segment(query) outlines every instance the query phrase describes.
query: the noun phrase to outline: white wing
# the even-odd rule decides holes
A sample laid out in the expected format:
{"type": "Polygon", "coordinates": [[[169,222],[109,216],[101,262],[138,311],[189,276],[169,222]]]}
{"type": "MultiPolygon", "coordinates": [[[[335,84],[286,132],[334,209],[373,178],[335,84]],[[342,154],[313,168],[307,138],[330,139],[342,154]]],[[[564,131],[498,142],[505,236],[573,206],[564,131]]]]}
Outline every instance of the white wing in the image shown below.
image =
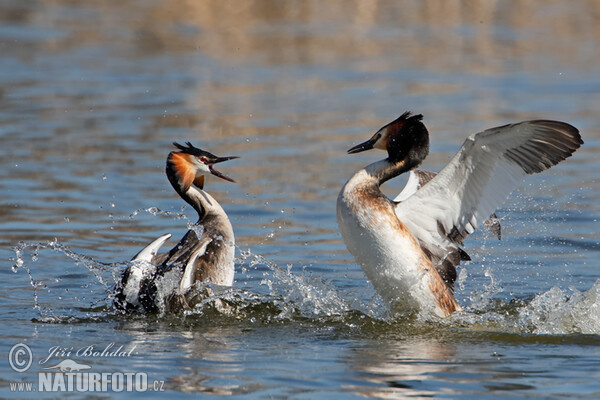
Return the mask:
{"type": "Polygon", "coordinates": [[[423,170],[415,169],[410,171],[408,180],[405,186],[402,190],[393,201],[398,202],[404,201],[414,194],[418,190],[436,176],[436,173],[423,170]]]}
{"type": "Polygon", "coordinates": [[[570,156],[583,142],[576,128],[563,122],[543,120],[521,122],[490,129],[467,138],[460,150],[443,170],[434,178],[411,196],[396,206],[396,213],[398,217],[428,251],[442,259],[450,250],[455,250],[465,237],[472,232],[500,206],[525,175],[540,172],[547,169],[570,156]]]}
{"type": "Polygon", "coordinates": [[[179,288],[181,294],[184,294],[191,288],[195,281],[196,264],[196,260],[204,255],[206,251],[207,247],[212,241],[212,239],[207,237],[208,236],[203,236],[202,241],[200,245],[196,251],[191,255],[185,267],[183,276],[180,282],[179,288]]]}
{"type": "Polygon", "coordinates": [[[122,292],[125,296],[126,302],[136,307],[139,303],[139,296],[142,280],[146,279],[154,274],[156,270],[156,266],[152,264],[152,260],[158,250],[171,236],[171,234],[165,234],[156,239],[144,248],[132,258],[132,264],[129,268],[127,280],[123,288],[122,292]]]}
{"type": "Polygon", "coordinates": [[[132,261],[145,261],[149,263],[152,262],[152,259],[156,254],[158,250],[171,236],[171,234],[164,234],[155,240],[145,247],[138,253],[132,258],[132,261]]]}
{"type": "MultiPolygon", "coordinates": [[[[414,194],[423,186],[426,184],[437,175],[436,173],[424,170],[414,169],[409,172],[409,178],[405,186],[399,194],[394,198],[394,202],[400,202],[404,201],[414,194]]],[[[484,222],[485,227],[500,240],[501,238],[501,227],[499,219],[495,213],[492,213],[484,222]]]]}

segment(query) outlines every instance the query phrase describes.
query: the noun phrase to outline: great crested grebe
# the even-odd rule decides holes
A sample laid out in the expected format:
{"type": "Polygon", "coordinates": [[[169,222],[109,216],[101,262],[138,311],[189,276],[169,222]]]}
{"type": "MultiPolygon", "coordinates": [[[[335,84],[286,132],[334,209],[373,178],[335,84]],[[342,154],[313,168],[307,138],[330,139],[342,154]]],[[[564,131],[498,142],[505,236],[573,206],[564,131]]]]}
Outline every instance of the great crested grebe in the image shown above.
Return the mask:
{"type": "Polygon", "coordinates": [[[379,294],[398,310],[408,312],[422,311],[444,317],[461,309],[454,297],[453,283],[456,278],[456,265],[470,257],[460,247],[464,239],[495,211],[525,175],[541,172],[569,157],[583,142],[576,128],[564,122],[545,120],[534,120],[496,127],[468,137],[459,151],[440,173],[420,185],[419,173],[412,173],[404,191],[393,201],[380,191],[380,185],[390,179],[418,167],[429,152],[429,136],[420,116],[406,112],[397,119],[379,129],[370,139],[348,150],[352,154],[375,148],[388,151],[388,158],[371,164],[354,174],[341,189],[337,202],[337,220],[344,242],[379,294]]]}
{"type": "Polygon", "coordinates": [[[169,309],[178,309],[186,305],[185,294],[196,282],[208,282],[218,285],[229,286],[233,283],[234,273],[234,234],[229,218],[221,206],[210,194],[203,190],[205,175],[210,174],[231,182],[233,180],[214,169],[214,165],[221,162],[238,158],[238,157],[219,157],[195,147],[188,141],[185,146],[173,143],[179,150],[171,152],[168,156],[166,164],[166,174],[175,191],[197,211],[199,217],[195,227],[187,232],[177,245],[168,252],[157,255],[157,251],[171,235],[167,234],[158,238],[143,249],[132,259],[133,265],[126,269],[116,289],[115,304],[118,309],[127,310],[142,310],[148,312],[157,312],[162,301],[169,309]],[[164,285],[158,281],[173,271],[178,284],[166,299],[157,299],[157,286],[164,285]]]}

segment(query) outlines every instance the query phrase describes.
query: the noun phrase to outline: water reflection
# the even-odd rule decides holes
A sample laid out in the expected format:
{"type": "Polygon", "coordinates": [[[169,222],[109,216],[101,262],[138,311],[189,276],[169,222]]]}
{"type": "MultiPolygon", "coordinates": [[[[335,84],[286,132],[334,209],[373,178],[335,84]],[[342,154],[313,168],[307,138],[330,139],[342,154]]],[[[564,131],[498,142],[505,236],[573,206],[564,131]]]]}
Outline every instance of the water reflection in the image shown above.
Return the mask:
{"type": "Polygon", "coordinates": [[[180,333],[185,342],[178,346],[178,350],[183,352],[185,359],[180,364],[184,372],[170,377],[168,384],[170,389],[189,393],[207,393],[219,395],[238,395],[252,392],[258,389],[260,385],[241,381],[235,377],[243,371],[243,365],[238,362],[237,353],[240,345],[239,340],[243,333],[237,328],[208,327],[199,331],[195,330],[180,333]]]}
{"type": "Polygon", "coordinates": [[[155,379],[160,376],[164,376],[165,369],[170,370],[169,377],[164,386],[166,390],[190,393],[207,393],[219,395],[227,395],[248,393],[257,390],[259,385],[255,383],[239,381],[235,378],[245,369],[238,356],[242,331],[240,327],[232,326],[220,326],[201,323],[187,322],[180,319],[168,319],[160,321],[134,320],[128,321],[120,328],[131,338],[126,347],[130,348],[134,347],[138,357],[131,360],[134,364],[126,366],[130,369],[135,367],[148,373],[150,379],[155,379]],[[174,356],[178,360],[176,365],[172,364],[174,356]],[[152,368],[148,368],[150,359],[152,368]],[[157,343],[161,344],[159,349],[157,343]]]}
{"type": "Polygon", "coordinates": [[[365,383],[361,384],[348,385],[344,388],[364,396],[380,398],[392,398],[421,396],[425,397],[434,396],[438,390],[431,383],[436,377],[451,372],[453,368],[452,360],[456,354],[455,346],[436,338],[412,338],[398,340],[383,338],[375,342],[371,342],[353,350],[349,353],[347,361],[350,365],[350,370],[358,374],[357,378],[365,383]]]}

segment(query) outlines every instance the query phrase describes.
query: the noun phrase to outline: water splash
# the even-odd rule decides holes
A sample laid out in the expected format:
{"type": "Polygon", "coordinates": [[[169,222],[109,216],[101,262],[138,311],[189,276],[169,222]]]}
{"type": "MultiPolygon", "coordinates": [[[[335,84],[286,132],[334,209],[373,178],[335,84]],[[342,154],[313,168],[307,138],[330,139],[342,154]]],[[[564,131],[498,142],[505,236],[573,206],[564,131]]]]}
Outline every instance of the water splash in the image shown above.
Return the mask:
{"type": "Polygon", "coordinates": [[[563,334],[567,333],[600,334],[600,278],[589,290],[582,292],[574,288],[563,290],[555,286],[543,294],[538,295],[530,302],[519,309],[517,325],[535,334],[563,334]]]}
{"type": "Polygon", "coordinates": [[[128,217],[129,219],[133,219],[141,212],[145,212],[154,216],[165,216],[174,217],[177,221],[182,219],[190,221],[188,218],[183,212],[186,207],[182,205],[180,212],[174,212],[162,210],[156,207],[143,208],[137,209],[131,213],[128,217]]]}
{"type": "MultiPolygon", "coordinates": [[[[46,322],[60,322],[67,318],[72,318],[72,315],[56,315],[56,311],[65,303],[85,311],[87,319],[96,313],[90,310],[97,307],[106,297],[106,293],[110,292],[116,280],[115,272],[121,264],[109,264],[100,262],[89,257],[76,252],[55,239],[50,241],[37,243],[21,242],[14,248],[15,256],[13,260],[12,271],[17,274],[21,269],[25,270],[28,276],[29,282],[33,289],[33,308],[38,314],[38,320],[46,322]],[[42,261],[40,256],[43,251],[48,251],[61,254],[70,260],[74,261],[74,266],[82,266],[96,278],[91,283],[87,280],[75,283],[67,282],[65,276],[44,276],[45,269],[37,270],[35,266],[42,261]],[[34,271],[43,276],[38,278],[34,276],[34,271]],[[54,295],[55,299],[50,300],[46,297],[54,295]],[[93,299],[91,305],[89,299],[93,299]],[[31,262],[27,263],[28,258],[31,262]]],[[[78,312],[73,307],[69,307],[69,311],[78,312]]]]}
{"type": "MultiPolygon", "coordinates": [[[[466,308],[467,310],[480,312],[489,309],[492,304],[493,304],[495,295],[503,291],[503,288],[495,277],[492,269],[489,266],[484,269],[484,277],[489,278],[489,283],[484,283],[481,290],[472,292],[469,297],[470,303],[466,308]]],[[[465,274],[464,278],[459,275],[459,288],[461,284],[464,289],[464,281],[466,278],[466,268],[461,269],[461,275],[465,274]]]]}
{"type": "MultiPolygon", "coordinates": [[[[199,284],[187,298],[192,299],[192,310],[179,314],[183,320],[211,316],[208,321],[231,318],[246,323],[267,323],[310,319],[321,323],[354,326],[357,315],[377,323],[392,323],[404,317],[391,314],[389,307],[378,295],[367,298],[356,293],[356,288],[344,290],[302,268],[298,274],[292,265],[283,267],[248,249],[239,249],[236,264],[239,280],[262,273],[262,278],[256,288],[246,289],[231,287],[226,288],[199,284]]],[[[114,287],[122,271],[131,262],[105,263],[75,252],[57,240],[40,243],[21,242],[14,248],[15,254],[12,269],[15,273],[24,270],[33,289],[33,308],[38,314],[37,322],[74,323],[78,321],[98,321],[121,316],[111,306],[114,287]],[[45,260],[45,252],[58,253],[72,262],[71,266],[82,266],[95,278],[91,281],[76,274],[72,277],[45,277],[43,269],[37,269],[45,260]],[[47,301],[47,296],[56,296],[47,301]]],[[[600,334],[600,279],[589,290],[581,292],[573,288],[566,290],[555,287],[530,299],[514,299],[508,302],[493,297],[502,290],[489,267],[483,273],[490,280],[482,292],[473,294],[464,312],[456,314],[441,322],[444,326],[531,334],[600,334]]],[[[178,287],[179,276],[168,277],[158,291],[165,297],[178,287]]]]}
{"type": "Polygon", "coordinates": [[[588,291],[580,291],[574,288],[564,289],[554,287],[543,293],[535,296],[531,299],[516,299],[506,302],[500,300],[490,301],[488,307],[484,310],[467,310],[467,312],[457,313],[448,318],[444,323],[479,330],[498,331],[523,334],[563,335],[574,334],[600,334],[600,278],[588,291]]]}
{"type": "Polygon", "coordinates": [[[260,283],[268,288],[270,297],[276,301],[282,310],[282,315],[292,315],[297,312],[304,317],[311,318],[322,316],[340,315],[350,310],[350,304],[340,296],[337,290],[329,283],[324,281],[319,277],[307,275],[305,271],[302,275],[294,274],[292,270],[293,266],[288,264],[285,269],[260,255],[253,254],[249,249],[245,250],[239,250],[240,256],[237,261],[242,264],[248,262],[250,269],[261,265],[267,268],[267,272],[263,273],[263,278],[260,283]]]}
{"type": "Polygon", "coordinates": [[[322,323],[341,323],[347,327],[354,327],[358,316],[358,321],[392,321],[389,309],[378,295],[364,302],[357,294],[357,290],[345,293],[320,277],[309,273],[303,268],[301,273],[295,273],[291,264],[284,268],[261,255],[252,253],[251,249],[242,249],[238,248],[238,258],[236,258],[236,268],[241,268],[240,275],[263,273],[258,287],[249,290],[235,287],[220,287],[207,284],[196,285],[192,294],[185,295],[194,309],[184,312],[184,318],[206,317],[231,318],[252,323],[267,323],[288,321],[309,320],[322,323]]]}
{"type": "Polygon", "coordinates": [[[109,283],[103,275],[107,269],[115,265],[116,264],[108,264],[99,262],[87,256],[79,254],[73,251],[68,247],[60,242],[55,238],[54,240],[40,243],[19,242],[17,246],[14,250],[16,255],[14,264],[12,268],[13,272],[17,272],[17,270],[25,265],[23,254],[27,249],[31,249],[33,253],[31,257],[32,262],[37,262],[39,259],[39,251],[47,249],[56,252],[60,252],[68,258],[75,261],[76,265],[81,265],[86,267],[91,272],[92,272],[100,284],[107,288],[109,287],[109,283]]]}

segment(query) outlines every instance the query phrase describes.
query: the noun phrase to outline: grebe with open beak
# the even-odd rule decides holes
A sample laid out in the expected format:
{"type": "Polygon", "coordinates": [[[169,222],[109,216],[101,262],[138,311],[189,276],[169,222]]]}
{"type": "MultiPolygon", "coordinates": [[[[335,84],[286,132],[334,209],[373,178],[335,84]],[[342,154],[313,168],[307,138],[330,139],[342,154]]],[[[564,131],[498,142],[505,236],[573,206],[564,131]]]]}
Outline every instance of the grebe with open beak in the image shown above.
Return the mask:
{"type": "Polygon", "coordinates": [[[544,171],[570,156],[583,142],[576,128],[564,122],[545,120],[526,121],[494,128],[469,136],[459,151],[443,170],[427,182],[420,179],[418,171],[412,173],[403,192],[393,201],[379,190],[383,183],[420,165],[429,152],[429,136],[420,115],[412,115],[408,112],[380,129],[368,140],[348,150],[351,155],[374,148],[387,151],[388,158],[371,164],[354,174],[341,189],[337,202],[337,220],[344,242],[379,294],[393,305],[396,310],[404,312],[425,312],[444,317],[461,309],[454,297],[453,284],[456,278],[456,265],[470,257],[460,247],[465,239],[499,207],[525,175],[544,171]]]}
{"type": "Polygon", "coordinates": [[[205,175],[210,174],[231,182],[235,181],[213,168],[215,164],[239,157],[219,157],[195,147],[187,141],[186,146],[173,143],[179,150],[171,152],[168,156],[166,166],[166,174],[175,191],[198,212],[198,218],[195,229],[189,230],[176,246],[166,253],[156,255],[158,249],[170,238],[170,234],[163,235],[141,250],[132,260],[133,265],[125,270],[117,287],[115,298],[116,308],[123,310],[142,310],[148,312],[157,312],[162,301],[172,309],[178,309],[187,305],[185,295],[196,282],[209,282],[216,285],[229,286],[233,283],[234,273],[234,234],[229,218],[221,206],[204,188],[205,175]],[[171,293],[168,299],[157,299],[157,281],[173,270],[180,272],[176,276],[180,279],[178,287],[173,288],[176,294],[171,293]]]}

